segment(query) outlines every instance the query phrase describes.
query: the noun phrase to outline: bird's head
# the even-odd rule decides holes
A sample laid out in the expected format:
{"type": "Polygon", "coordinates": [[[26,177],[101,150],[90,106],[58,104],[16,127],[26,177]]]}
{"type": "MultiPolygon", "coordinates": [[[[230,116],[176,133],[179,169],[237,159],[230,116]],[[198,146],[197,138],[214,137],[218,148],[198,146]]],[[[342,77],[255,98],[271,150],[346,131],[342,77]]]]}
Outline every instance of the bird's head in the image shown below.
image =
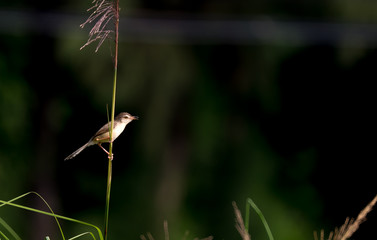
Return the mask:
{"type": "Polygon", "coordinates": [[[123,112],[119,114],[115,117],[115,120],[118,120],[124,122],[131,122],[133,120],[138,120],[138,117],[137,116],[133,116],[130,114],[126,112],[123,112]]]}

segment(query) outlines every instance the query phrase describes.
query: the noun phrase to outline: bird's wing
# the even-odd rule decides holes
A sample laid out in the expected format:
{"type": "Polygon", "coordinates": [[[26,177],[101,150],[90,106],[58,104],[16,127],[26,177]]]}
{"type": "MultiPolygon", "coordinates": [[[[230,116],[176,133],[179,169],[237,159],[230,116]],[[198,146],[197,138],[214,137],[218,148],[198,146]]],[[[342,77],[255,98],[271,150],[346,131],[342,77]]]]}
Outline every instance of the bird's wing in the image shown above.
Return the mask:
{"type": "Polygon", "coordinates": [[[111,124],[109,121],[108,123],[102,126],[96,133],[92,138],[93,139],[104,134],[108,133],[111,126],[111,124]]]}

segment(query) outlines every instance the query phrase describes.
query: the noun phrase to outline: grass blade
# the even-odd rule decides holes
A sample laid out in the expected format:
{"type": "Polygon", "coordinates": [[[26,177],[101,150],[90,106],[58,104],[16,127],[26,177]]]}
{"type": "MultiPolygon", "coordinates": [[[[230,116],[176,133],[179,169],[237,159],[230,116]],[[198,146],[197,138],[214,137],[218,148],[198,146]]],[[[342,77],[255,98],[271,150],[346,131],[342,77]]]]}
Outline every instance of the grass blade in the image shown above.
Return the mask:
{"type": "Polygon", "coordinates": [[[246,207],[245,222],[245,229],[248,234],[249,232],[249,227],[250,211],[250,204],[248,203],[248,199],[246,202],[246,207]]]}
{"type": "MultiPolygon", "coordinates": [[[[53,215],[54,213],[52,209],[44,198],[39,194],[37,192],[31,191],[32,192],[28,192],[10,200],[10,201],[7,202],[10,203],[27,196],[28,195],[33,194],[39,197],[44,203],[48,208],[53,215]]],[[[63,239],[64,240],[65,240],[65,237],[60,224],[57,218],[55,217],[54,217],[57,224],[60,232],[63,239]]],[[[1,204],[0,207],[4,206],[6,204],[1,204]]]]}
{"type": "Polygon", "coordinates": [[[85,232],[85,233],[80,234],[69,239],[69,240],[73,240],[85,235],[89,235],[88,234],[92,236],[93,238],[94,239],[95,239],[95,235],[94,237],[93,233],[89,232],[85,232]]]}
{"type": "MultiPolygon", "coordinates": [[[[264,216],[260,209],[257,206],[252,200],[253,199],[248,198],[247,201],[247,202],[254,210],[258,215],[262,222],[265,228],[267,233],[270,240],[274,240],[272,233],[264,216]]],[[[247,218],[247,225],[249,220],[247,218]]],[[[248,213],[245,214],[248,215],[248,213]]]]}
{"type": "MultiPolygon", "coordinates": [[[[36,192],[31,192],[28,194],[34,194],[38,196],[45,204],[49,209],[52,214],[54,214],[53,210],[52,209],[47,202],[41,195],[36,192]]],[[[64,240],[65,240],[65,237],[62,229],[57,217],[54,216],[56,222],[58,226],[60,232],[63,239],[64,240]]],[[[45,237],[48,238],[49,240],[49,237],[45,237]]]]}
{"type": "MultiPolygon", "coordinates": [[[[0,237],[3,237],[5,240],[9,240],[9,238],[7,238],[5,234],[3,234],[0,230],[0,237]]],[[[3,238],[0,238],[1,239],[3,238]]]]}
{"type": "MultiPolygon", "coordinates": [[[[6,201],[0,200],[1,205],[0,206],[1,207],[5,205],[9,205],[10,206],[15,207],[33,212],[34,212],[61,219],[68,221],[69,221],[84,225],[94,228],[97,232],[100,239],[101,240],[103,240],[102,232],[101,231],[97,226],[75,219],[63,216],[48,212],[21,205],[13,203],[14,199],[11,200],[12,201],[6,201]]],[[[20,197],[15,198],[15,199],[19,199],[20,197]]]]}
{"type": "MultiPolygon", "coordinates": [[[[9,233],[13,238],[17,240],[21,240],[21,239],[13,229],[0,217],[0,225],[2,225],[9,233]]],[[[0,230],[0,236],[1,236],[6,239],[9,239],[3,234],[0,230]]],[[[0,239],[2,239],[1,237],[0,239]]]]}

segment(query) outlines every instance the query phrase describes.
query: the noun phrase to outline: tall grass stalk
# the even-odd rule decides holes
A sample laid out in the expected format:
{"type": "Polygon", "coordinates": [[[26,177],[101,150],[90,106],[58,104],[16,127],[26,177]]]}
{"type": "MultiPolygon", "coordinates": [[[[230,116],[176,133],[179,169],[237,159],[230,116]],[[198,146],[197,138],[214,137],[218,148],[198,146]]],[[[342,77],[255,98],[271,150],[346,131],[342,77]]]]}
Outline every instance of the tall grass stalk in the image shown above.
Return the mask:
{"type": "Polygon", "coordinates": [[[112,98],[111,121],[111,125],[109,133],[110,139],[109,151],[108,164],[108,170],[107,185],[106,198],[105,221],[105,227],[104,234],[105,240],[107,240],[109,217],[110,195],[111,189],[112,176],[113,144],[112,137],[113,133],[114,121],[115,111],[116,89],[117,78],[118,60],[118,44],[119,30],[118,32],[119,26],[119,0],[116,0],[115,7],[115,47],[114,66],[114,70],[113,89],[112,98]]]}
{"type": "Polygon", "coordinates": [[[119,0],[108,1],[106,0],[94,0],[93,3],[94,5],[87,10],[94,10],[87,20],[87,21],[79,26],[83,27],[87,24],[97,20],[90,32],[88,41],[81,47],[81,49],[93,42],[99,40],[96,50],[96,53],[104,41],[108,38],[110,33],[114,32],[115,38],[114,72],[113,85],[112,99],[111,116],[111,123],[109,127],[109,144],[108,167],[107,185],[106,196],[105,216],[104,225],[104,236],[105,240],[107,239],[109,222],[109,215],[110,199],[112,176],[113,145],[113,132],[115,112],[116,88],[117,79],[118,59],[118,52],[119,24],[119,0]],[[107,29],[107,24],[114,18],[114,25],[115,27],[114,31],[107,29]]]}

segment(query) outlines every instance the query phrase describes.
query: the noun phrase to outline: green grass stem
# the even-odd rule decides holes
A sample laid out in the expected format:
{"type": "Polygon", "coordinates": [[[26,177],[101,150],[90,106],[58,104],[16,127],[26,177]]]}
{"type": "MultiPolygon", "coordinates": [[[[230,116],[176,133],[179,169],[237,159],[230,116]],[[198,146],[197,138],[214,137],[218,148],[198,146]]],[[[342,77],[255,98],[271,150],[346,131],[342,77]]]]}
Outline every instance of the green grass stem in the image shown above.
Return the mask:
{"type": "Polygon", "coordinates": [[[104,236],[105,240],[107,240],[108,233],[109,217],[110,195],[111,191],[112,173],[113,148],[113,142],[112,140],[114,123],[115,111],[116,90],[118,62],[118,48],[119,26],[119,0],[116,0],[115,7],[115,46],[114,67],[113,90],[112,97],[111,120],[111,124],[109,132],[110,142],[109,149],[108,172],[107,183],[106,200],[105,219],[104,236]]]}
{"type": "Polygon", "coordinates": [[[248,198],[247,201],[246,205],[245,224],[245,228],[249,234],[248,229],[249,223],[249,215],[250,205],[258,215],[264,226],[268,236],[270,240],[274,240],[274,238],[267,222],[262,212],[252,200],[253,199],[248,198]]]}

